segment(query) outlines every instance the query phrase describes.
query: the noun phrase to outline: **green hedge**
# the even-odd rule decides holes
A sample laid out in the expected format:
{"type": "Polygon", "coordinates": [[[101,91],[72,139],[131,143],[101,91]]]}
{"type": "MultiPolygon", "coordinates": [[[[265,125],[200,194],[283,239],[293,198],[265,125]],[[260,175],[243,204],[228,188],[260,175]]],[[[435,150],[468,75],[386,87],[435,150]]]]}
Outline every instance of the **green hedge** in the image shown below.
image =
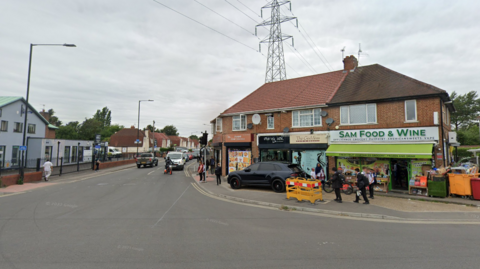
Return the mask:
{"type": "MultiPolygon", "coordinates": [[[[457,151],[458,149],[457,155],[458,153],[458,158],[468,157],[472,157],[474,156],[473,153],[466,151],[468,150],[475,149],[473,148],[458,148],[457,151]]],[[[454,157],[456,153],[456,152],[455,148],[453,151],[454,157]]]]}

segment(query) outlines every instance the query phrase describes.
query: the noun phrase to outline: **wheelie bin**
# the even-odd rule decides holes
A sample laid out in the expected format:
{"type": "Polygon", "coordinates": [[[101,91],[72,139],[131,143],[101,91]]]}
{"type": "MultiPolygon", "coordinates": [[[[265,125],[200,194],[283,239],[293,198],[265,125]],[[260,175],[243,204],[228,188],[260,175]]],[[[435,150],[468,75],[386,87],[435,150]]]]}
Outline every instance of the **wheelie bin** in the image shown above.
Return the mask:
{"type": "Polygon", "coordinates": [[[472,191],[473,195],[473,199],[476,200],[480,200],[480,178],[472,178],[471,181],[472,191]]]}
{"type": "Polygon", "coordinates": [[[431,175],[431,180],[428,180],[428,195],[431,196],[445,198],[447,195],[447,189],[446,180],[445,176],[441,175],[433,175],[432,177],[431,175]]]}
{"type": "Polygon", "coordinates": [[[450,189],[450,193],[453,197],[455,195],[460,196],[464,198],[473,198],[472,193],[471,182],[470,182],[473,177],[478,177],[478,174],[449,174],[450,189]]]}

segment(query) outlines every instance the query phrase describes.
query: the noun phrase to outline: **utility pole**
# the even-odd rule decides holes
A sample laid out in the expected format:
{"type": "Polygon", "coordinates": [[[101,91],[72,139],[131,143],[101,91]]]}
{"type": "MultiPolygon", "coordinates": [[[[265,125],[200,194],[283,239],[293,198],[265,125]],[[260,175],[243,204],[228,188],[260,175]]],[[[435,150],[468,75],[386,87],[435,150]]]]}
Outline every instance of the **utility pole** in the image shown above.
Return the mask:
{"type": "Polygon", "coordinates": [[[260,51],[262,43],[268,43],[268,51],[266,72],[265,83],[284,80],[287,78],[285,65],[283,45],[283,41],[292,38],[292,47],[293,45],[293,36],[282,34],[281,27],[281,23],[296,19],[296,26],[298,29],[298,19],[294,17],[281,16],[281,6],[285,4],[290,4],[290,11],[291,9],[291,5],[290,1],[278,0],[274,0],[260,9],[263,18],[263,8],[271,8],[271,18],[255,26],[255,32],[257,35],[257,27],[266,26],[270,25],[270,35],[264,39],[260,41],[260,51]]]}

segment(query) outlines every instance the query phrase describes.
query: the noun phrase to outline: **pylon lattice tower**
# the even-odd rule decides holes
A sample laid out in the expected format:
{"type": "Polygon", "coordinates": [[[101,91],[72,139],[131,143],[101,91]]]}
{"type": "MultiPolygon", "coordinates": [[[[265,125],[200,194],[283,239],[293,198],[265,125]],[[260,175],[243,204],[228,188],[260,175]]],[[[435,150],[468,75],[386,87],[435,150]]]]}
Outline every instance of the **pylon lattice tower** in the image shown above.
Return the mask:
{"type": "Polygon", "coordinates": [[[294,17],[281,16],[281,5],[290,4],[290,11],[291,9],[291,1],[273,0],[270,3],[262,7],[261,10],[262,18],[263,16],[263,8],[271,8],[271,18],[255,26],[255,33],[257,33],[257,27],[266,26],[270,25],[270,35],[264,39],[260,41],[260,51],[262,43],[268,43],[268,51],[265,83],[284,80],[286,79],[286,72],[284,54],[283,45],[283,41],[292,38],[292,47],[293,45],[293,36],[282,34],[281,27],[281,23],[296,19],[297,29],[298,27],[298,19],[294,17]]]}

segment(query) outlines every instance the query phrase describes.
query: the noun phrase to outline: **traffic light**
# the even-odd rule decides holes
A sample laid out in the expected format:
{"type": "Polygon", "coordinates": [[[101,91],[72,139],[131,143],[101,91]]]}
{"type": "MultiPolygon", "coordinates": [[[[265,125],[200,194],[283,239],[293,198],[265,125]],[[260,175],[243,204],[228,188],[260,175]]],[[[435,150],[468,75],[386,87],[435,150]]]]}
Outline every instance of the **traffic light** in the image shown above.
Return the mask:
{"type": "Polygon", "coordinates": [[[200,139],[200,144],[203,145],[207,145],[208,141],[208,133],[204,132],[206,133],[203,133],[203,135],[200,139]]]}

